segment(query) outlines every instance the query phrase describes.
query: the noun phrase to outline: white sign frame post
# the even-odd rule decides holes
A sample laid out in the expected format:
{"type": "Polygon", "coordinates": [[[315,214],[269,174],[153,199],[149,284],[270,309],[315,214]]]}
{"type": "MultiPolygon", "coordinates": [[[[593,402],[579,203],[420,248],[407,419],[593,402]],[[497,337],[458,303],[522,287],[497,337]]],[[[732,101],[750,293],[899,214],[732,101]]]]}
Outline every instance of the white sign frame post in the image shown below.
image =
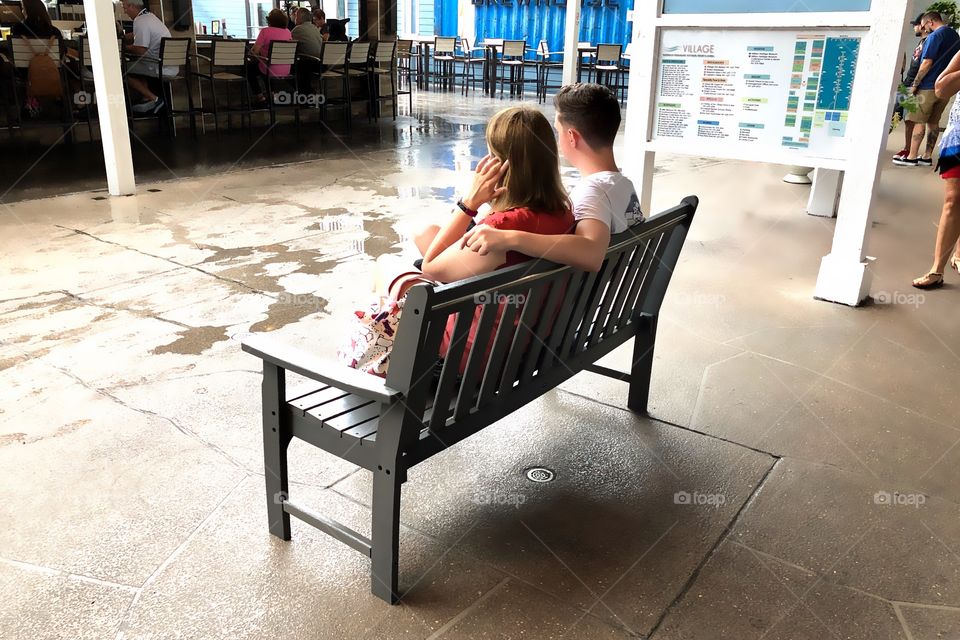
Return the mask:
{"type": "MultiPolygon", "coordinates": [[[[822,211],[828,206],[824,201],[835,196],[840,173],[845,171],[832,249],[822,260],[814,297],[855,307],[868,297],[871,281],[867,253],[872,209],[880,173],[880,157],[886,146],[893,103],[892,99],[899,80],[896,73],[905,41],[903,26],[908,18],[909,0],[873,0],[870,11],[786,13],[687,14],[662,14],[662,1],[641,2],[634,10],[634,28],[627,110],[626,147],[636,151],[628,156],[624,169],[639,188],[642,210],[650,212],[656,151],[696,154],[696,148],[679,148],[653,139],[659,69],[661,33],[663,29],[753,29],[846,29],[863,31],[851,101],[848,136],[850,153],[842,160],[817,158],[789,152],[764,157],[762,161],[814,167],[829,180],[817,190],[817,203],[812,196],[810,206],[822,211]]],[[[732,149],[729,158],[757,161],[732,149]]]]}

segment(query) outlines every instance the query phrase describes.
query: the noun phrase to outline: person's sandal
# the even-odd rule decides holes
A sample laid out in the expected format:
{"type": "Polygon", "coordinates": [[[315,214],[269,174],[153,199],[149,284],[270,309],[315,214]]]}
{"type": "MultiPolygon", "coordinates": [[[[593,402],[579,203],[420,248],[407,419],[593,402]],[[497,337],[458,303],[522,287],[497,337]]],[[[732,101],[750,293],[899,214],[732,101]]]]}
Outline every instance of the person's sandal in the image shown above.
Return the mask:
{"type": "Polygon", "coordinates": [[[955,256],[950,259],[950,267],[954,270],[960,275],[960,257],[955,256]]]}
{"type": "Polygon", "coordinates": [[[943,274],[931,272],[924,276],[913,281],[911,286],[923,290],[930,290],[939,288],[943,286],[944,282],[943,274]]]}

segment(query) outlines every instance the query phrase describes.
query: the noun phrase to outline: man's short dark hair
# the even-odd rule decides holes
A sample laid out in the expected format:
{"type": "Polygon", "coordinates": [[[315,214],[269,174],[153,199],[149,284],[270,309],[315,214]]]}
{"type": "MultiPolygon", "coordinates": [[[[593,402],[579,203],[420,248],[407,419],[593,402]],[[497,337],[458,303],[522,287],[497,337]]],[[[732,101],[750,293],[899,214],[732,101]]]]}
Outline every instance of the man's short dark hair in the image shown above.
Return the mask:
{"type": "Polygon", "coordinates": [[[561,88],[554,98],[554,103],[559,121],[566,126],[577,130],[592,149],[597,150],[613,145],[621,122],[620,103],[610,89],[599,84],[587,83],[575,83],[561,88]]]}
{"type": "Polygon", "coordinates": [[[931,20],[938,23],[943,23],[944,20],[940,12],[936,11],[932,11],[925,14],[923,18],[925,20],[931,20]]]}

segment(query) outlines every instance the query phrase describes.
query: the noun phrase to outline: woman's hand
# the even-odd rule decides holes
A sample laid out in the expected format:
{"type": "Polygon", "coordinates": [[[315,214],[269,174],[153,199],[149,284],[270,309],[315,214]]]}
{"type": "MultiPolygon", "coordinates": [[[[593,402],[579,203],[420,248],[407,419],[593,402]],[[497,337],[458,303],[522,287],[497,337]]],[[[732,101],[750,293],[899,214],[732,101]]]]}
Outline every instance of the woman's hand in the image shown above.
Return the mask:
{"type": "Polygon", "coordinates": [[[474,182],[468,196],[463,199],[463,205],[475,211],[484,204],[501,195],[506,191],[506,187],[499,186],[509,167],[509,161],[502,162],[491,154],[487,154],[479,162],[475,170],[474,182]]]}

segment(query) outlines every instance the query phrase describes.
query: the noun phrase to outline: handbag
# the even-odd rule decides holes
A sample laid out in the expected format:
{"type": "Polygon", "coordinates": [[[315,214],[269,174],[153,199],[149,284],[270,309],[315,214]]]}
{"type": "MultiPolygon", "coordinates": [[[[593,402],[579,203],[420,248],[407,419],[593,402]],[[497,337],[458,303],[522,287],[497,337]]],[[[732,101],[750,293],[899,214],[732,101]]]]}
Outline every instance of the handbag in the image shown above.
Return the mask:
{"type": "Polygon", "coordinates": [[[345,344],[337,351],[338,359],[347,366],[385,379],[389,368],[390,354],[394,345],[406,294],[410,287],[421,283],[436,285],[441,284],[426,277],[419,271],[401,273],[390,284],[387,297],[382,296],[371,304],[368,309],[354,311],[345,344]]]}

